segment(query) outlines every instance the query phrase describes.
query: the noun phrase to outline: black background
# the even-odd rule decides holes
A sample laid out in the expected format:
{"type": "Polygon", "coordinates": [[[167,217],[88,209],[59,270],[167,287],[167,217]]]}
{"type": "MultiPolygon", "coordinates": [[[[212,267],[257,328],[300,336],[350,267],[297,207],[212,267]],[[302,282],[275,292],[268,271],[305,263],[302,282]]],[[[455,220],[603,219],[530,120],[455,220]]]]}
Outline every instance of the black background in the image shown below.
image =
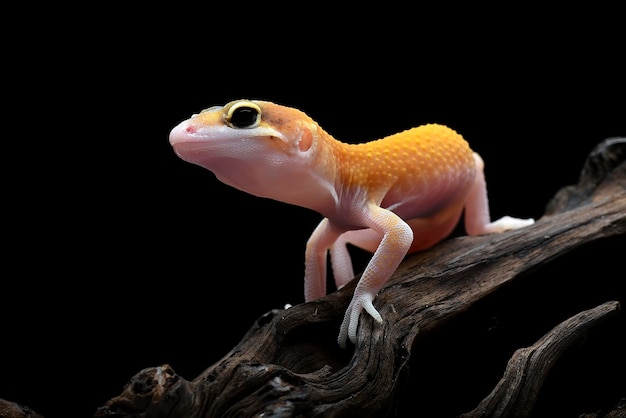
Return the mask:
{"type": "Polygon", "coordinates": [[[303,302],[303,257],[305,241],[321,217],[308,210],[250,196],[219,183],[210,172],[177,159],[168,142],[170,128],[201,109],[239,98],[262,98],[302,109],[338,139],[348,142],[366,141],[431,121],[446,124],[460,132],[484,159],[493,218],[505,215],[540,218],[549,199],[561,187],[576,182],[585,157],[600,140],[626,134],[623,35],[611,11],[561,10],[553,14],[543,10],[489,11],[475,10],[399,10],[390,8],[349,10],[247,10],[239,5],[210,10],[182,6],[166,10],[84,10],[64,24],[48,20],[45,26],[30,25],[38,40],[11,47],[7,84],[15,89],[3,142],[5,217],[1,306],[2,327],[0,397],[30,406],[45,417],[88,416],[121,390],[130,377],[142,369],[167,363],[189,380],[226,354],[260,315],[274,308],[303,302]]]}

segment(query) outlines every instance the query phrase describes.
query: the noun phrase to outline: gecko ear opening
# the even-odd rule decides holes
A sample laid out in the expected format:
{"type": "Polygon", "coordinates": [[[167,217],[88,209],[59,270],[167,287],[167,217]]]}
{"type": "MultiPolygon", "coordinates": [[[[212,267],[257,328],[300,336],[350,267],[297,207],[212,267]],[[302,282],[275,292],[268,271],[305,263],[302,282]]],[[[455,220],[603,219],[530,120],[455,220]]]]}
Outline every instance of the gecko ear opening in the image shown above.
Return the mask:
{"type": "Polygon", "coordinates": [[[311,147],[313,143],[313,136],[310,130],[308,129],[304,129],[298,143],[299,151],[304,152],[308,151],[311,147]]]}

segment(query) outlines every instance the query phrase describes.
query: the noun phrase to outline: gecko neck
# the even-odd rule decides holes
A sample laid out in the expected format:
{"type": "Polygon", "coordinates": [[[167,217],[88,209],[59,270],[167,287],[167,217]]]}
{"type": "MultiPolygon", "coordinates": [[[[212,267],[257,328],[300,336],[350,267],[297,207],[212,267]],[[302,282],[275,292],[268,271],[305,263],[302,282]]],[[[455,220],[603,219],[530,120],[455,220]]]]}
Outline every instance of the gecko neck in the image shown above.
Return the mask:
{"type": "Polygon", "coordinates": [[[358,154],[357,146],[336,140],[333,136],[318,128],[316,145],[310,163],[310,177],[316,179],[317,186],[315,196],[306,207],[314,210],[326,217],[338,220],[348,215],[344,213],[346,208],[342,202],[351,201],[356,190],[352,186],[351,162],[358,154]]]}

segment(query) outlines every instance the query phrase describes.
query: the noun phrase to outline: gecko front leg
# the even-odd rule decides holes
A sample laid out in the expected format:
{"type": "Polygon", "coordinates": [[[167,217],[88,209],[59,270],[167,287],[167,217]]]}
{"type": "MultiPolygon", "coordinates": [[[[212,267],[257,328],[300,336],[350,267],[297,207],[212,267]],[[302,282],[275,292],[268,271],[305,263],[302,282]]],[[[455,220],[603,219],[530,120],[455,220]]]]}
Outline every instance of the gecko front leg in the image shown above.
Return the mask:
{"type": "Polygon", "coordinates": [[[337,230],[330,222],[328,218],[324,218],[318,225],[313,232],[307,243],[305,254],[305,285],[304,283],[305,303],[326,295],[326,275],[327,257],[328,251],[334,241],[338,238],[342,231],[337,230]]]}
{"type": "Polygon", "coordinates": [[[348,249],[348,244],[353,245],[372,254],[376,251],[382,239],[382,235],[370,228],[357,230],[349,230],[340,235],[330,248],[330,258],[332,270],[337,289],[341,288],[355,278],[352,258],[348,249]]]}
{"type": "Polygon", "coordinates": [[[394,213],[373,204],[368,204],[365,209],[364,221],[371,229],[379,234],[383,238],[366,267],[355,289],[353,297],[345,313],[338,338],[338,344],[345,349],[347,339],[356,344],[358,323],[360,314],[364,310],[372,316],[378,323],[382,323],[382,317],[373,305],[372,301],[380,289],[393,273],[407,253],[413,240],[413,232],[409,225],[394,213]]]}

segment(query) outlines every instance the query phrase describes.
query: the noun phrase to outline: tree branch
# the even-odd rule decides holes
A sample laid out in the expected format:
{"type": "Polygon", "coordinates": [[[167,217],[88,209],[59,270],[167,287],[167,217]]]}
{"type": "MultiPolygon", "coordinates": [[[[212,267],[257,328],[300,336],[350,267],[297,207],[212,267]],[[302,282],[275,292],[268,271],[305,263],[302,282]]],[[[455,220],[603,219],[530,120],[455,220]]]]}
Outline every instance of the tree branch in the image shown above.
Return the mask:
{"type": "MultiPolygon", "coordinates": [[[[408,374],[407,365],[419,340],[511,281],[521,279],[551,260],[587,243],[626,233],[626,138],[613,138],[601,142],[588,157],[577,185],[563,188],[547,206],[546,214],[532,226],[497,235],[451,238],[426,251],[408,257],[375,299],[375,305],[385,320],[382,327],[366,315],[362,315],[356,347],[344,351],[337,346],[336,337],[344,311],[350,300],[356,281],[324,298],[283,310],[273,310],[260,318],[231,352],[192,381],[185,380],[167,365],[142,370],[130,380],[123,392],[98,410],[94,416],[189,417],[270,416],[277,417],[314,416],[383,416],[393,409],[398,389],[408,374]]],[[[609,313],[617,312],[619,304],[613,301],[576,315],[555,328],[535,344],[515,352],[502,379],[490,395],[467,416],[476,416],[506,411],[508,415],[525,415],[530,411],[552,363],[571,342],[609,313]]]]}
{"type": "Polygon", "coordinates": [[[620,306],[618,302],[612,301],[580,313],[564,321],[531,346],[517,350],[509,361],[503,376],[492,392],[471,412],[462,415],[463,418],[484,417],[525,417],[530,415],[543,382],[560,355],[577,339],[585,335],[588,330],[599,322],[609,316],[618,312],[620,306]]]}

